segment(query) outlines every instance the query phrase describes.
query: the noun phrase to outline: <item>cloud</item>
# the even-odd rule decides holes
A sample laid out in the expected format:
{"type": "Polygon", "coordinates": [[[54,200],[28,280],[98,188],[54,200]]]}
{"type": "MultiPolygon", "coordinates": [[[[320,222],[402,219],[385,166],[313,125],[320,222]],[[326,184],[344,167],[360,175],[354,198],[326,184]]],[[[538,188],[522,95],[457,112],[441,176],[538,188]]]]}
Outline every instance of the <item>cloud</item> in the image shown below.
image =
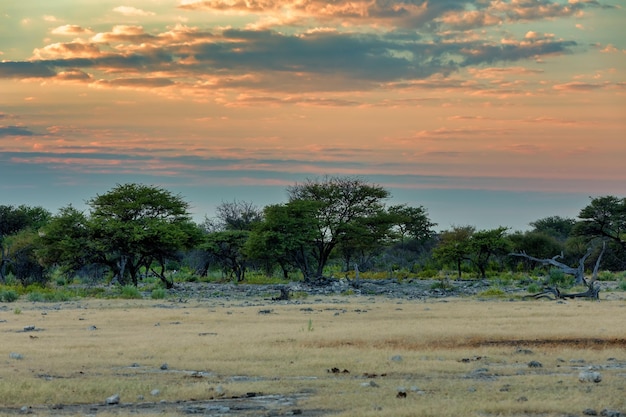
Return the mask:
{"type": "Polygon", "coordinates": [[[41,62],[17,61],[0,61],[0,78],[17,78],[21,79],[36,78],[41,78],[52,77],[56,75],[56,72],[50,68],[54,67],[41,62]]]}
{"type": "Polygon", "coordinates": [[[90,29],[86,29],[78,25],[71,25],[66,25],[60,26],[51,30],[51,33],[56,35],[73,36],[93,33],[90,29]]]}
{"type": "Polygon", "coordinates": [[[37,134],[24,127],[20,126],[0,126],[0,137],[15,136],[34,136],[37,134]]]}
{"type": "Polygon", "coordinates": [[[125,16],[139,16],[143,17],[150,16],[154,16],[155,14],[154,12],[146,11],[130,6],[118,6],[113,9],[114,12],[119,13],[125,16]]]}
{"type": "Polygon", "coordinates": [[[331,2],[320,0],[310,0],[298,2],[282,0],[182,0],[178,8],[189,11],[202,11],[214,13],[242,13],[256,15],[261,19],[270,15],[277,24],[300,23],[309,19],[319,23],[348,23],[352,25],[380,25],[391,27],[415,28],[430,31],[443,29],[464,30],[492,26],[507,22],[540,20],[577,15],[590,8],[604,7],[596,1],[572,1],[565,3],[547,0],[519,0],[507,2],[501,0],[488,2],[483,0],[388,0],[382,1],[360,0],[338,0],[331,2]]]}

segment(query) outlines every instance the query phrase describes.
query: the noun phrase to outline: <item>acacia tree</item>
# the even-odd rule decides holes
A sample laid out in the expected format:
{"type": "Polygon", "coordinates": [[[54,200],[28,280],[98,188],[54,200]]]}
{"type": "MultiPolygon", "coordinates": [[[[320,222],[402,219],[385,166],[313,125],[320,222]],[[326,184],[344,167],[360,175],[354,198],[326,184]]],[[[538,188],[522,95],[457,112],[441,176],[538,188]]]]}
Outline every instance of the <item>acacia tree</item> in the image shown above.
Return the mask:
{"type": "MultiPolygon", "coordinates": [[[[18,268],[23,271],[36,269],[38,274],[42,273],[37,267],[33,251],[35,247],[34,246],[36,231],[50,220],[50,213],[42,207],[31,207],[24,205],[16,206],[0,205],[0,282],[4,282],[8,266],[13,265],[13,269],[18,268]],[[34,263],[30,267],[25,268],[26,263],[34,263]],[[19,238],[15,235],[22,234],[19,238]],[[18,247],[12,247],[19,243],[18,247]],[[26,240],[30,243],[25,244],[26,240]],[[19,259],[15,258],[19,255],[19,259]]],[[[41,280],[42,276],[37,279],[41,280]]]]}
{"type": "Polygon", "coordinates": [[[120,283],[126,284],[128,275],[135,286],[138,282],[138,274],[141,267],[149,267],[153,261],[158,261],[162,267],[160,277],[169,288],[173,284],[164,277],[165,259],[175,257],[178,251],[195,243],[198,236],[198,229],[192,225],[188,211],[188,204],[180,196],[158,187],[131,183],[117,186],[106,194],[99,195],[87,202],[92,209],[90,223],[92,228],[95,249],[101,254],[101,261],[107,264],[114,272],[120,283]]]}
{"type": "Polygon", "coordinates": [[[437,224],[432,222],[429,218],[426,210],[423,206],[415,207],[411,207],[404,204],[391,206],[387,209],[388,213],[392,216],[392,220],[394,224],[393,229],[397,235],[401,243],[404,243],[405,239],[409,238],[421,243],[433,237],[434,233],[433,229],[437,224]]]}
{"type": "Polygon", "coordinates": [[[223,272],[229,272],[235,275],[238,282],[244,280],[246,271],[249,265],[249,257],[244,248],[253,228],[262,221],[263,212],[250,202],[236,200],[232,202],[224,202],[216,208],[216,217],[212,219],[207,218],[203,224],[206,234],[201,248],[208,257],[206,261],[208,266],[212,261],[221,267],[223,272]]]}
{"type": "Polygon", "coordinates": [[[319,202],[304,200],[297,200],[281,205],[270,205],[264,208],[263,221],[257,224],[253,230],[246,244],[246,253],[251,257],[263,263],[267,272],[271,271],[276,264],[283,270],[283,277],[287,280],[290,269],[294,268],[301,271],[306,278],[309,274],[312,257],[311,249],[317,235],[318,228],[316,215],[320,206],[319,202]]]}
{"type": "Polygon", "coordinates": [[[41,230],[39,234],[40,247],[37,253],[43,264],[49,267],[58,266],[64,274],[74,274],[79,270],[98,261],[97,255],[94,250],[92,232],[87,215],[71,206],[61,208],[41,230]]]}
{"type": "Polygon", "coordinates": [[[503,227],[499,227],[494,229],[483,230],[473,233],[470,238],[469,253],[467,259],[473,263],[479,271],[482,279],[486,278],[486,271],[490,262],[495,256],[508,254],[509,242],[504,235],[509,228],[503,227]]]}
{"type": "Polygon", "coordinates": [[[472,226],[454,226],[452,229],[442,232],[439,237],[439,241],[433,252],[435,258],[444,264],[451,263],[455,265],[457,270],[458,279],[462,279],[462,264],[467,259],[470,252],[470,239],[476,229],[472,226]]]}
{"type": "Polygon", "coordinates": [[[607,242],[605,255],[603,262],[605,268],[615,270],[623,270],[626,266],[626,198],[620,198],[613,196],[605,196],[592,199],[589,205],[582,209],[579,214],[579,220],[574,227],[573,235],[583,240],[582,247],[595,247],[593,257],[599,257],[599,245],[593,241],[601,240],[607,242]]]}
{"type": "Polygon", "coordinates": [[[391,193],[379,186],[365,183],[362,179],[351,177],[326,177],[322,179],[312,180],[310,179],[303,183],[292,186],[287,189],[290,202],[301,200],[317,202],[319,206],[315,214],[316,236],[313,243],[311,252],[315,263],[312,269],[307,271],[305,275],[305,281],[310,281],[322,277],[324,269],[334,249],[350,230],[350,226],[364,218],[377,216],[383,208],[383,200],[389,197],[391,193]]]}

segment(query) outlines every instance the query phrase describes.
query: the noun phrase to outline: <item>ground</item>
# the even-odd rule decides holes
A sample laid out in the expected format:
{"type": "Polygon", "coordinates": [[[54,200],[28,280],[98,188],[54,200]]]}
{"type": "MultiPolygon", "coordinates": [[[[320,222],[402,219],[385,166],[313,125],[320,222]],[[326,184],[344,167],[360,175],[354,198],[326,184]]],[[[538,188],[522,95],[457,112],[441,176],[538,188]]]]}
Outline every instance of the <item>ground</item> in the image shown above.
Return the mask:
{"type": "Polygon", "coordinates": [[[0,415],[30,414],[40,416],[132,415],[271,416],[299,415],[308,416],[577,416],[626,411],[626,295],[607,283],[599,301],[584,300],[562,301],[522,299],[523,289],[506,287],[497,298],[486,297],[490,282],[453,282],[454,289],[438,290],[429,282],[390,283],[367,283],[356,290],[344,282],[320,288],[291,284],[291,300],[278,300],[280,292],[277,286],[220,285],[199,283],[179,285],[166,300],[121,300],[85,299],[62,303],[34,303],[22,300],[0,306],[0,415]],[[580,381],[583,372],[596,372],[602,376],[599,382],[580,381]],[[113,395],[120,395],[119,404],[105,404],[113,395]]]}

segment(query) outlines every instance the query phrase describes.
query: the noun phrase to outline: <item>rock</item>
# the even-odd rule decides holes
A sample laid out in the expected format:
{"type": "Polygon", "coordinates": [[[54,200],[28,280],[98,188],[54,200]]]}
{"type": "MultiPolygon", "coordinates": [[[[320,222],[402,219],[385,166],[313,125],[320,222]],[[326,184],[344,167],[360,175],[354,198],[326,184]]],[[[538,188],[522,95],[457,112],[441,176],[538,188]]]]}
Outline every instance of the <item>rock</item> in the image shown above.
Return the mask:
{"type": "Polygon", "coordinates": [[[594,409],[588,408],[584,410],[583,411],[583,415],[593,416],[597,416],[598,414],[596,410],[594,409]]]}
{"type": "Polygon", "coordinates": [[[160,394],[160,390],[158,389],[154,389],[149,393],[153,396],[158,396],[160,394]]]}
{"type": "Polygon", "coordinates": [[[26,332],[30,331],[34,331],[36,329],[35,325],[28,325],[30,326],[26,326],[22,329],[26,332]]]}
{"type": "Polygon", "coordinates": [[[168,364],[167,363],[163,363],[160,367],[161,370],[168,370],[169,368],[168,364]]]}
{"type": "Polygon", "coordinates": [[[90,326],[88,328],[89,331],[93,331],[97,330],[97,327],[94,325],[90,326]]]}
{"type": "Polygon", "coordinates": [[[371,380],[372,381],[366,382],[361,383],[361,386],[364,387],[379,387],[379,386],[375,381],[371,380]]]}
{"type": "Polygon", "coordinates": [[[119,394],[115,394],[105,399],[105,404],[108,405],[116,405],[120,403],[120,396],[119,394]]]}
{"type": "Polygon", "coordinates": [[[598,383],[602,381],[602,377],[600,373],[599,372],[591,371],[583,371],[579,373],[578,378],[580,382],[591,382],[598,383]]]}
{"type": "Polygon", "coordinates": [[[542,364],[540,362],[536,361],[531,361],[528,363],[528,367],[533,368],[541,368],[542,366],[542,364]]]}
{"type": "Polygon", "coordinates": [[[19,360],[23,359],[23,355],[19,353],[13,352],[12,351],[9,355],[10,358],[12,359],[19,360]]]}
{"type": "Polygon", "coordinates": [[[600,416],[607,417],[621,417],[622,415],[621,411],[616,410],[604,409],[600,412],[600,416]]]}
{"type": "Polygon", "coordinates": [[[403,357],[400,355],[396,355],[392,356],[390,360],[394,362],[399,362],[403,361],[403,357]]]}
{"type": "Polygon", "coordinates": [[[20,408],[20,414],[32,414],[33,412],[30,406],[24,406],[20,408]]]}

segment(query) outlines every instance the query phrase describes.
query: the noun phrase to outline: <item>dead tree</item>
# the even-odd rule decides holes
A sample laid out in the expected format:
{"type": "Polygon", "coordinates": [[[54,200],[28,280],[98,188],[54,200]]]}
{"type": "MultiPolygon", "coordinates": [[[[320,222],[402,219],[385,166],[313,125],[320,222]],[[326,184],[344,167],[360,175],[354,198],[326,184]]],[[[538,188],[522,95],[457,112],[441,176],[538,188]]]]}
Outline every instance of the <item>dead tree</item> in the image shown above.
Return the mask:
{"type": "Polygon", "coordinates": [[[557,261],[558,258],[562,258],[564,254],[557,255],[552,258],[547,258],[541,259],[528,255],[524,252],[516,253],[510,253],[511,256],[516,256],[521,257],[541,263],[543,265],[550,265],[559,268],[563,273],[575,276],[575,285],[583,285],[587,287],[587,291],[576,293],[564,293],[559,290],[557,286],[552,287],[546,286],[543,291],[536,294],[532,294],[526,297],[541,298],[547,298],[562,299],[582,297],[594,299],[598,299],[600,288],[595,285],[601,260],[606,248],[606,242],[603,241],[603,247],[596,261],[591,279],[587,281],[584,276],[585,268],[585,262],[592,252],[593,248],[589,247],[587,251],[580,260],[577,268],[571,267],[561,262],[557,261]]]}

